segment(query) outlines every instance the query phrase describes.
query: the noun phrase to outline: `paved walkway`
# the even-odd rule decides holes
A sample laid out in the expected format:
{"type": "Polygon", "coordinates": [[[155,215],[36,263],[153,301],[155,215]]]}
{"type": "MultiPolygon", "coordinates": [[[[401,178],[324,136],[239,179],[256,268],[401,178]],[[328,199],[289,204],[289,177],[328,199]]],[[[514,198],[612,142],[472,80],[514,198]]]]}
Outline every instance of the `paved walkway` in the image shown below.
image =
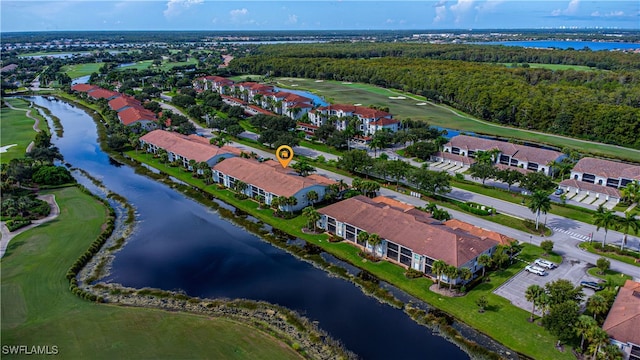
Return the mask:
{"type": "Polygon", "coordinates": [[[60,210],[58,205],[53,194],[39,195],[38,198],[45,201],[49,203],[51,209],[50,213],[47,217],[40,219],[32,221],[32,224],[21,228],[11,233],[4,222],[0,222],[0,231],[2,236],[0,240],[0,258],[4,256],[7,247],[10,241],[16,236],[30,229],[40,225],[40,224],[48,222],[56,218],[60,214],[60,210]]]}
{"type": "MultiPolygon", "coordinates": [[[[604,236],[604,229],[597,231],[594,225],[588,224],[551,214],[541,216],[540,222],[545,224],[554,230],[553,234],[546,238],[519,231],[487,220],[452,209],[447,209],[454,218],[476,225],[489,230],[498,232],[524,243],[539,245],[544,240],[548,239],[554,241],[554,251],[564,257],[566,262],[573,259],[585,261],[591,264],[595,264],[600,255],[591,254],[577,247],[581,241],[588,241],[593,233],[593,241],[600,241],[604,236]]],[[[449,196],[458,200],[471,201],[494,207],[498,212],[520,218],[535,220],[535,215],[525,206],[504,201],[453,187],[449,196]]],[[[415,197],[399,193],[389,189],[381,188],[380,194],[417,206],[426,206],[426,202],[415,197]]],[[[611,260],[611,269],[620,272],[631,275],[636,281],[640,281],[640,267],[613,260],[611,260]]],[[[252,151],[265,158],[276,159],[273,153],[231,141],[230,145],[244,150],[248,152],[252,151]]],[[[311,149],[295,147],[294,151],[306,156],[315,157],[322,155],[327,159],[336,159],[337,156],[311,149]]],[[[317,173],[336,180],[343,180],[350,185],[352,178],[322,169],[317,169],[317,173]]],[[[620,245],[624,235],[616,231],[610,230],[607,235],[607,243],[620,245]]],[[[636,249],[640,249],[640,238],[629,235],[627,246],[636,249]]],[[[203,128],[194,122],[197,131],[207,137],[211,137],[211,130],[203,128]]],[[[251,137],[250,133],[243,133],[242,137],[251,137]]],[[[176,109],[168,104],[167,108],[176,109]]]]}

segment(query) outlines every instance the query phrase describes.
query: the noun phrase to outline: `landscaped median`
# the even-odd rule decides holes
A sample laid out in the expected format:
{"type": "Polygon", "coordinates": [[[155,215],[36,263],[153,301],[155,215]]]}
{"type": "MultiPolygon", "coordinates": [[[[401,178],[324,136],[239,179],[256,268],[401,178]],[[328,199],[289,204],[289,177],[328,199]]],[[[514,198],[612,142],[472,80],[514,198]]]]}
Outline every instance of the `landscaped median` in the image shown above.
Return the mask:
{"type": "Polygon", "coordinates": [[[571,351],[559,352],[554,347],[556,339],[540,326],[527,321],[529,313],[510,304],[507,300],[492,293],[495,289],[526,266],[524,261],[529,262],[541,256],[542,250],[536,247],[524,244],[524,249],[520,256],[521,261],[517,261],[508,269],[491,273],[491,281],[480,284],[465,296],[452,298],[445,297],[430,291],[429,287],[433,283],[426,278],[406,279],[403,268],[385,261],[374,263],[364,260],[359,254],[359,249],[346,242],[330,243],[327,235],[315,235],[301,232],[307,221],[301,215],[289,220],[274,218],[272,209],[258,209],[258,204],[251,200],[239,200],[228,189],[220,189],[215,185],[207,185],[200,179],[193,178],[192,173],[177,167],[171,167],[162,163],[150,154],[140,152],[130,151],[125,155],[151,166],[188,184],[204,190],[209,194],[255,217],[259,220],[276,228],[318,246],[329,253],[362,269],[420,299],[466,323],[495,339],[509,348],[536,359],[572,359],[571,351]],[[483,295],[490,301],[485,313],[479,314],[476,300],[483,295]]]}

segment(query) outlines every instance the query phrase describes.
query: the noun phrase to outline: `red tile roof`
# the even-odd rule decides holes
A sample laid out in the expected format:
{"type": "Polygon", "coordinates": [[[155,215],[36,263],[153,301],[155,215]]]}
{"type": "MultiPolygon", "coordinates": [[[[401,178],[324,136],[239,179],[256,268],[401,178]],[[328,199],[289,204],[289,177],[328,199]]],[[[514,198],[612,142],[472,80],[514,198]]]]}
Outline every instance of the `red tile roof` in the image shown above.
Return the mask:
{"type": "Polygon", "coordinates": [[[131,107],[126,109],[119,112],[118,117],[123,124],[128,126],[129,125],[139,121],[151,121],[153,122],[157,120],[155,114],[151,111],[146,109],[142,109],[134,107],[131,107]]]}
{"type": "Polygon", "coordinates": [[[621,198],[620,192],[618,189],[602,185],[599,185],[572,179],[568,179],[563,181],[558,185],[562,186],[576,188],[582,191],[588,191],[597,193],[604,194],[618,198],[621,198]]]}
{"type": "Polygon", "coordinates": [[[475,159],[464,156],[453,154],[446,152],[438,152],[433,156],[435,157],[439,157],[448,160],[454,161],[461,162],[466,165],[470,165],[474,163],[475,163],[475,159]]]}
{"type": "Polygon", "coordinates": [[[503,169],[517,171],[525,175],[534,171],[523,168],[497,163],[498,164],[494,164],[494,167],[500,170],[505,170],[503,169]]]}
{"type": "Polygon", "coordinates": [[[97,89],[89,91],[88,94],[91,97],[95,99],[100,99],[102,98],[107,99],[115,97],[121,95],[118,93],[113,91],[100,88],[97,88],[97,89]]]}
{"type": "Polygon", "coordinates": [[[70,88],[74,91],[83,92],[87,92],[98,89],[100,88],[96,86],[88,84],[77,84],[75,85],[74,85],[70,88]]]}
{"type": "Polygon", "coordinates": [[[386,118],[382,118],[370,123],[371,125],[384,126],[396,124],[400,122],[399,120],[386,118]]]}
{"type": "Polygon", "coordinates": [[[143,108],[142,104],[134,98],[129,96],[123,95],[109,101],[108,104],[111,109],[115,111],[119,111],[127,106],[132,107],[143,108]]]}
{"type": "Polygon", "coordinates": [[[579,160],[577,164],[574,166],[573,171],[592,174],[607,178],[625,178],[635,180],[640,180],[640,166],[608,160],[586,157],[579,160]]]}
{"type": "Polygon", "coordinates": [[[268,192],[281,196],[293,196],[301,190],[308,187],[316,185],[328,185],[335,182],[316,174],[305,177],[298,176],[297,174],[292,174],[289,170],[285,169],[278,163],[271,161],[260,163],[254,160],[236,157],[227,159],[215,165],[213,169],[240,180],[248,184],[254,185],[268,192]]]}
{"type": "Polygon", "coordinates": [[[630,280],[626,280],[625,284],[620,289],[604,323],[602,328],[606,331],[609,336],[618,341],[625,343],[632,343],[640,346],[640,283],[630,280]]]}
{"type": "Polygon", "coordinates": [[[461,229],[469,233],[484,239],[487,238],[498,242],[503,245],[507,245],[513,240],[505,235],[499,233],[475,226],[471,224],[455,219],[452,219],[445,222],[445,225],[453,229],[461,229]]]}
{"type": "Polygon", "coordinates": [[[374,119],[382,118],[392,116],[389,113],[382,111],[366,107],[346,104],[333,104],[331,105],[325,106],[317,108],[316,111],[326,112],[331,111],[341,111],[347,113],[351,113],[365,118],[374,119]]]}
{"type": "Polygon", "coordinates": [[[557,151],[510,143],[502,141],[487,139],[464,135],[457,135],[450,140],[445,146],[452,146],[467,150],[473,150],[488,151],[494,149],[498,149],[502,154],[510,156],[521,161],[533,162],[544,166],[550,162],[556,160],[564,154],[557,151]]]}
{"type": "Polygon", "coordinates": [[[363,196],[356,196],[317,210],[321,213],[369,232],[378,234],[383,238],[411,249],[413,252],[444,261],[448,264],[459,267],[495,246],[499,243],[488,238],[481,238],[459,229],[453,229],[442,224],[429,223],[424,217],[418,217],[410,212],[414,210],[406,212],[383,203],[379,203],[363,196]]]}
{"type": "Polygon", "coordinates": [[[178,133],[161,130],[154,130],[141,137],[140,140],[147,143],[152,144],[169,152],[172,152],[185,158],[190,160],[194,160],[198,162],[205,162],[218,155],[223,154],[232,154],[239,155],[240,151],[235,148],[224,146],[221,149],[216,146],[205,143],[193,137],[205,139],[196,135],[186,136],[178,133]]]}

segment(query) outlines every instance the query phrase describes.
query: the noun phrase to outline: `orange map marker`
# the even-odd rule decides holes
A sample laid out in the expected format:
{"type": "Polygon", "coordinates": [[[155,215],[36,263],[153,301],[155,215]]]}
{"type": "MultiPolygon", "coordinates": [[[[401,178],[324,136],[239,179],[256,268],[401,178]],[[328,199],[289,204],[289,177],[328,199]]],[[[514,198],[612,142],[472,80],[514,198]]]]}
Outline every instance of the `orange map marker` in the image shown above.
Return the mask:
{"type": "Polygon", "coordinates": [[[283,167],[284,168],[286,168],[293,158],[294,153],[292,148],[290,146],[286,145],[281,145],[276,151],[276,156],[278,160],[283,167]]]}

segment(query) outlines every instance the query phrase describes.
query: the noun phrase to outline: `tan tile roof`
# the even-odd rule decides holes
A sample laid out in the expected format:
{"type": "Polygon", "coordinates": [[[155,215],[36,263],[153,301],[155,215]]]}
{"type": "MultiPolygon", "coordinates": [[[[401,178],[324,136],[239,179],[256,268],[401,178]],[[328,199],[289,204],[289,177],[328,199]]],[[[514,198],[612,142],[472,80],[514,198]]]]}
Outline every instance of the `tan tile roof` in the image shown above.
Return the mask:
{"type": "Polygon", "coordinates": [[[475,159],[464,156],[453,154],[446,152],[437,152],[437,153],[433,155],[436,157],[440,157],[448,160],[461,162],[466,165],[470,165],[474,163],[475,163],[475,159]]]}
{"type": "Polygon", "coordinates": [[[280,164],[273,161],[266,161],[263,164],[251,159],[236,157],[223,160],[212,168],[240,180],[248,184],[254,185],[268,192],[281,196],[293,196],[301,190],[308,187],[316,185],[328,185],[333,182],[330,179],[326,178],[321,181],[317,178],[321,175],[312,175],[305,177],[299,176],[282,167],[280,164]]]}
{"type": "Polygon", "coordinates": [[[504,165],[505,164],[496,163],[498,164],[494,164],[494,167],[500,170],[505,170],[503,169],[517,171],[525,175],[534,171],[530,170],[527,169],[514,166],[504,165]]]}
{"type": "Polygon", "coordinates": [[[98,88],[94,90],[89,90],[88,95],[89,93],[89,96],[95,99],[99,99],[101,98],[108,99],[113,97],[120,96],[120,94],[116,92],[100,88],[98,88]]]}
{"type": "Polygon", "coordinates": [[[394,207],[404,212],[408,212],[407,211],[415,208],[415,207],[406,203],[384,196],[378,196],[370,200],[375,202],[388,205],[392,207],[394,207]]]}
{"type": "Polygon", "coordinates": [[[464,135],[457,135],[450,140],[445,146],[454,146],[462,149],[471,150],[477,150],[488,151],[494,149],[498,149],[502,154],[511,156],[518,160],[537,163],[541,165],[545,165],[550,162],[557,159],[563,155],[562,153],[557,151],[510,143],[497,140],[493,140],[464,135]]]}
{"type": "Polygon", "coordinates": [[[386,204],[377,202],[363,196],[357,196],[319,209],[319,212],[369,232],[378,234],[383,238],[412,249],[416,253],[442,260],[458,268],[485,251],[497,245],[496,241],[487,238],[483,239],[459,229],[453,229],[441,224],[429,223],[411,213],[420,210],[415,209],[404,212],[386,204]]]}
{"type": "Polygon", "coordinates": [[[640,180],[640,166],[608,160],[586,157],[579,160],[577,164],[574,166],[573,171],[592,174],[607,178],[624,178],[636,180],[640,180]]]}
{"type": "Polygon", "coordinates": [[[620,289],[604,323],[602,328],[614,339],[624,343],[629,342],[640,346],[640,283],[628,279],[620,289]]]}
{"type": "Polygon", "coordinates": [[[367,118],[371,119],[375,119],[387,117],[392,116],[389,113],[382,111],[366,107],[346,104],[334,104],[330,105],[317,108],[316,111],[332,111],[332,110],[355,114],[367,118]]]}
{"type": "Polygon", "coordinates": [[[572,179],[563,180],[559,185],[569,187],[576,188],[581,190],[604,194],[618,198],[621,198],[620,192],[618,189],[602,185],[593,184],[585,182],[572,179]]]}
{"type": "Polygon", "coordinates": [[[175,132],[171,132],[163,130],[154,130],[141,137],[139,140],[152,144],[190,160],[192,159],[198,162],[205,162],[220,154],[229,153],[237,154],[237,149],[226,147],[219,148],[210,144],[206,144],[175,132]]]}
{"type": "Polygon", "coordinates": [[[505,235],[499,233],[475,226],[471,224],[455,219],[452,219],[445,222],[445,225],[453,229],[461,229],[469,233],[479,237],[485,239],[485,238],[493,240],[503,245],[507,245],[513,240],[505,235]]]}
{"type": "Polygon", "coordinates": [[[134,123],[138,121],[156,121],[157,119],[155,115],[152,111],[142,108],[134,107],[130,107],[126,109],[118,112],[118,117],[124,125],[129,125],[134,123]]]}

